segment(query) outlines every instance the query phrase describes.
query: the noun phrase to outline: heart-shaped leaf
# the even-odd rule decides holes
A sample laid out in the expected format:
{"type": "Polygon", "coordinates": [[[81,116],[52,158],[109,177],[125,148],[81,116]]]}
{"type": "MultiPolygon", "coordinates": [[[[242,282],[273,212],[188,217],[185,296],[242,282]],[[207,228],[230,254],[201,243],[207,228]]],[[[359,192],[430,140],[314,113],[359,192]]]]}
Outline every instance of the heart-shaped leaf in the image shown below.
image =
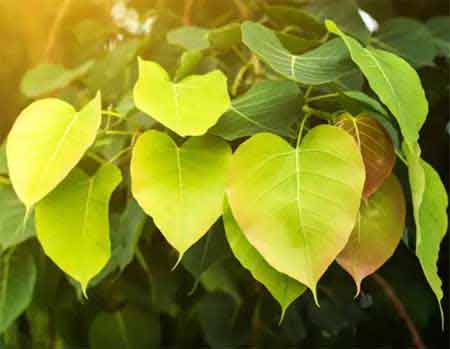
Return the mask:
{"type": "Polygon", "coordinates": [[[89,177],[81,170],[76,167],[61,184],[36,206],[36,220],[37,236],[45,252],[62,270],[81,283],[84,294],[89,281],[103,268],[110,258],[109,217],[109,200],[113,192],[122,179],[120,171],[117,167],[110,163],[102,166],[93,177],[89,177]]]}
{"type": "Polygon", "coordinates": [[[304,138],[300,146],[294,150],[284,139],[274,135],[263,133],[254,136],[240,146],[233,157],[227,190],[227,194],[233,214],[247,239],[275,269],[290,276],[311,289],[317,302],[316,288],[317,282],[345,245],[355,224],[365,178],[364,164],[358,147],[352,136],[336,126],[321,125],[311,130],[304,138]]]}
{"type": "Polygon", "coordinates": [[[23,249],[15,249],[13,248],[4,253],[1,257],[0,262],[0,334],[2,334],[13,322],[23,312],[27,309],[31,302],[33,297],[33,292],[36,281],[37,275],[36,267],[32,255],[23,249]]]}
{"type": "Polygon", "coordinates": [[[168,241],[180,254],[179,261],[187,250],[207,232],[222,213],[222,205],[224,197],[226,177],[231,157],[231,150],[228,144],[216,137],[209,136],[189,138],[180,149],[167,134],[152,130],[145,133],[139,138],[134,148],[131,163],[132,191],[134,196],[146,213],[151,216],[159,229],[168,241]]]}
{"type": "Polygon", "coordinates": [[[235,220],[229,206],[228,202],[225,202],[224,209],[224,214],[223,218],[227,240],[235,256],[244,267],[250,271],[255,279],[262,283],[279,303],[282,309],[282,313],[280,319],[281,322],[285,313],[290,304],[302,294],[306,290],[305,286],[288,276],[274,269],[248,241],[235,220]]]}
{"type": "Polygon", "coordinates": [[[228,140],[232,140],[265,131],[287,136],[291,135],[290,127],[297,117],[301,108],[302,100],[299,89],[294,82],[288,81],[271,81],[267,80],[255,85],[244,95],[234,100],[229,110],[221,117],[219,121],[210,131],[210,133],[220,136],[228,140]]]}
{"type": "Polygon", "coordinates": [[[352,135],[359,145],[363,159],[366,171],[366,178],[363,195],[367,200],[384,182],[391,174],[396,159],[394,147],[389,135],[381,124],[375,119],[367,115],[362,114],[355,117],[345,112],[338,119],[336,125],[341,127],[352,135]]]}
{"type": "Polygon", "coordinates": [[[406,211],[404,195],[400,184],[396,177],[392,174],[384,183],[370,198],[367,202],[362,201],[361,206],[356,225],[345,248],[338,256],[337,261],[353,278],[357,287],[357,294],[359,294],[362,280],[367,276],[373,273],[379,268],[391,257],[399,243],[404,229],[406,211]]]}
{"type": "Polygon", "coordinates": [[[322,84],[332,82],[339,82],[339,80],[355,73],[357,70],[351,61],[344,45],[340,40],[333,40],[326,43],[321,46],[302,55],[292,55],[282,44],[274,32],[258,23],[246,22],[242,26],[242,32],[244,44],[274,70],[286,78],[302,83],[310,85],[322,84]]]}
{"type": "Polygon", "coordinates": [[[331,21],[326,21],[326,25],[329,31],[341,37],[347,46],[353,60],[358,66],[367,79],[370,86],[392,113],[397,120],[403,135],[409,143],[417,141],[421,127],[425,121],[428,111],[428,105],[420,79],[416,71],[405,61],[401,58],[389,52],[373,48],[365,48],[356,40],[351,37],[346,35],[331,21]]]}
{"type": "Polygon", "coordinates": [[[133,91],[136,107],[175,132],[182,136],[195,135],[202,135],[212,126],[216,123],[219,118],[230,106],[230,100],[227,88],[227,80],[224,74],[217,70],[205,75],[196,75],[190,76],[177,83],[172,82],[167,72],[156,63],[139,59],[139,78],[133,91]]]}
{"type": "Polygon", "coordinates": [[[10,178],[13,186],[20,199],[29,208],[43,198],[59,184],[77,164],[94,141],[101,122],[101,101],[99,93],[94,99],[78,112],[69,104],[60,100],[52,98],[36,101],[22,111],[15,123],[9,135],[7,143],[7,156],[10,178]]]}

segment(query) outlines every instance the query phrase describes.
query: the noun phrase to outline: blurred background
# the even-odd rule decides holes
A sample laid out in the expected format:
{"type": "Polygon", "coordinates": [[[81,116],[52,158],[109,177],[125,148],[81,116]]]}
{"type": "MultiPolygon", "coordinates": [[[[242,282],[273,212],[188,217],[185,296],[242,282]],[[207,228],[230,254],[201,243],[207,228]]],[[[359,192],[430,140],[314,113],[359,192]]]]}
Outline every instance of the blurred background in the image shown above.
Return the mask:
{"type": "MultiPolygon", "coordinates": [[[[124,70],[143,49],[151,57],[163,57],[164,61],[176,61],[179,55],[159,44],[169,28],[190,23],[200,26],[213,27],[242,19],[246,14],[241,1],[227,0],[196,0],[188,11],[184,0],[143,0],[125,1],[103,0],[2,0],[0,4],[0,106],[0,145],[5,138],[8,131],[21,109],[31,102],[35,95],[44,96],[56,95],[77,104],[82,104],[94,90],[101,89],[106,103],[111,103],[128,90],[134,80],[133,70],[124,70]],[[56,70],[56,74],[72,69],[76,71],[63,91],[39,92],[35,94],[22,81],[26,72],[44,63],[61,64],[60,71],[56,70]],[[165,16],[159,16],[157,11],[167,11],[165,16]],[[186,10],[191,15],[186,19],[186,10]]],[[[262,331],[255,341],[261,341],[261,347],[277,348],[276,336],[286,336],[290,343],[301,343],[303,348],[410,348],[411,336],[397,312],[378,285],[372,281],[366,282],[363,296],[356,301],[352,298],[354,290],[350,278],[334,266],[323,281],[322,291],[330,293],[319,309],[313,306],[309,295],[302,297],[292,306],[282,327],[276,327],[277,304],[268,297],[258,299],[261,319],[254,323],[247,321],[250,317],[242,313],[242,323],[234,328],[228,328],[225,321],[234,300],[224,295],[210,295],[203,299],[199,309],[200,325],[206,327],[208,342],[220,343],[221,338],[233,338],[237,344],[244,331],[253,334],[262,331]],[[270,323],[269,327],[261,329],[258,321],[270,323]]],[[[448,324],[445,333],[440,330],[439,311],[414,255],[403,244],[380,272],[396,291],[426,343],[432,348],[448,348],[448,324]]],[[[449,184],[449,77],[448,60],[439,57],[436,66],[420,68],[419,72],[430,102],[430,114],[420,137],[424,156],[439,172],[445,184],[449,184]]],[[[401,16],[412,17],[423,21],[436,16],[449,16],[449,0],[359,0],[357,4],[380,23],[392,17],[401,16]]],[[[166,343],[171,343],[170,337],[176,330],[178,343],[204,343],[183,333],[183,327],[173,327],[173,322],[167,318],[162,320],[162,335],[166,343]]],[[[448,316],[449,244],[447,235],[441,247],[440,273],[446,291],[444,310],[448,316]]],[[[244,292],[247,298],[240,300],[254,309],[253,293],[244,292]]],[[[186,309],[194,299],[185,296],[179,304],[186,309]]]]}

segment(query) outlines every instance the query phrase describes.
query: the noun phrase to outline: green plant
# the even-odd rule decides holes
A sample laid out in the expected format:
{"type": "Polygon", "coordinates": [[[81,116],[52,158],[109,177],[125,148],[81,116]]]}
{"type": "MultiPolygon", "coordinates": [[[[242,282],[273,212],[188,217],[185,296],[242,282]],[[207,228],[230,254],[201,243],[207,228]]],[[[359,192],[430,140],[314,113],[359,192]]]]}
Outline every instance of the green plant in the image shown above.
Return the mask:
{"type": "MultiPolygon", "coordinates": [[[[318,307],[322,303],[316,286],[334,260],[353,277],[359,296],[363,279],[377,271],[393,254],[404,234],[407,206],[405,197],[411,195],[416,240],[415,250],[423,272],[439,303],[444,295],[436,267],[441,242],[447,230],[447,193],[437,173],[421,156],[419,134],[428,114],[428,102],[416,68],[432,62],[436,55],[449,55],[441,49],[449,42],[431,34],[436,22],[431,21],[428,44],[423,37],[407,43],[370,34],[351,5],[346,19],[338,19],[331,3],[306,7],[264,6],[256,2],[250,8],[257,20],[210,29],[186,26],[168,33],[169,47],[179,46],[180,60],[176,65],[152,56],[145,49],[149,39],[120,43],[124,58],[110,54],[94,63],[90,61],[72,70],[45,64],[29,72],[22,81],[22,92],[36,98],[63,87],[87,74],[80,97],[64,96],[38,99],[25,108],[18,117],[2,150],[7,166],[0,162],[0,227],[0,243],[3,249],[0,295],[0,330],[5,332],[25,309],[34,335],[33,321],[39,314],[39,298],[32,300],[40,282],[48,282],[45,270],[38,273],[32,255],[41,254],[30,238],[35,235],[45,254],[64,272],[76,289],[89,299],[92,288],[104,296],[135,257],[148,279],[151,295],[162,312],[174,315],[180,310],[170,298],[172,284],[167,280],[178,277],[157,269],[178,268],[179,263],[195,277],[193,292],[200,282],[206,290],[222,290],[241,302],[224,264],[216,263],[230,253],[265,286],[282,307],[281,322],[290,304],[309,288],[318,307]],[[143,253],[142,240],[148,241],[159,231],[177,253],[176,258],[165,245],[167,256],[158,257],[162,252],[143,253]],[[433,57],[425,57],[411,46],[418,42],[432,45],[433,57]],[[83,106],[77,111],[68,101],[83,106]],[[111,81],[120,81],[117,91],[111,81]],[[150,266],[148,259],[161,261],[150,266]]],[[[91,347],[101,347],[103,337],[116,344],[115,322],[108,313],[100,313],[91,324],[91,347]]],[[[118,309],[119,325],[137,321],[155,328],[155,318],[128,305],[123,309],[113,297],[105,308],[118,309]]],[[[140,334],[131,329],[133,349],[155,344],[155,334],[133,343],[140,334]]],[[[411,25],[395,19],[384,30],[411,25]]],[[[199,305],[198,312],[210,312],[208,300],[199,305]]],[[[153,47],[168,44],[161,38],[153,47]]],[[[237,8],[247,9],[243,2],[237,8]]]]}

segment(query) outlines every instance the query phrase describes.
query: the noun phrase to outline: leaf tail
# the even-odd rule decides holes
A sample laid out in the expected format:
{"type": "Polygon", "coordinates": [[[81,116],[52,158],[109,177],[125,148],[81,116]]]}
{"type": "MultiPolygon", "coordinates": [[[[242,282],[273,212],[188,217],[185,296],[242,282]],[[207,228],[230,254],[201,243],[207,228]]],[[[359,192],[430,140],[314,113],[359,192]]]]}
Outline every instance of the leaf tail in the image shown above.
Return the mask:
{"type": "Polygon", "coordinates": [[[184,255],[184,252],[180,252],[179,256],[175,264],[172,268],[171,271],[173,271],[177,268],[181,261],[184,255]]]}

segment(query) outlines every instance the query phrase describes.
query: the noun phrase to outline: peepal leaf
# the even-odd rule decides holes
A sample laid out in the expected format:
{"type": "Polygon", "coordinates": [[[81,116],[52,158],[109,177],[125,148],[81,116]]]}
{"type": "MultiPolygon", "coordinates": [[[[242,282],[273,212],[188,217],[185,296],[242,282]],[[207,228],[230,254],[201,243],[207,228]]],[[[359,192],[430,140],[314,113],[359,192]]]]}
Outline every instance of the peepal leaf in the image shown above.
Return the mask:
{"type": "Polygon", "coordinates": [[[69,104],[60,100],[52,98],[36,101],[23,110],[16,121],[9,135],[7,142],[7,156],[10,178],[13,186],[21,201],[29,208],[42,199],[58,185],[69,173],[81,159],[89,147],[93,144],[101,122],[101,102],[100,95],[98,95],[78,112],[69,104]]]}
{"type": "Polygon", "coordinates": [[[26,309],[30,304],[32,300],[33,292],[36,281],[37,273],[35,264],[32,255],[21,249],[10,249],[0,258],[0,334],[4,332],[26,309]]]}
{"type": "Polygon", "coordinates": [[[345,245],[353,229],[360,203],[365,177],[364,164],[358,147],[352,136],[338,127],[326,125],[320,125],[309,131],[298,148],[294,149],[290,144],[276,135],[264,133],[256,135],[241,145],[233,156],[227,189],[227,195],[232,212],[247,239],[275,269],[293,278],[311,289],[317,302],[316,286],[318,281],[345,245]]]}
{"type": "Polygon", "coordinates": [[[109,217],[109,201],[113,192],[121,181],[122,177],[119,169],[111,163],[107,163],[100,168],[94,176],[90,177],[81,170],[77,168],[53,191],[36,206],[36,220],[37,236],[46,254],[65,272],[80,283],[84,294],[90,280],[103,268],[110,258],[109,217]]]}
{"type": "Polygon", "coordinates": [[[48,94],[54,91],[65,87],[75,80],[78,79],[87,73],[94,63],[93,61],[88,61],[77,67],[72,69],[68,69],[61,65],[51,64],[41,64],[30,70],[23,77],[20,88],[23,94],[28,97],[36,97],[48,94]]]}
{"type": "Polygon", "coordinates": [[[309,85],[315,85],[333,82],[337,82],[341,79],[355,73],[356,70],[354,65],[349,59],[347,50],[341,41],[337,40],[333,40],[326,43],[317,48],[302,55],[293,55],[284,47],[275,33],[269,29],[260,24],[247,21],[242,24],[242,32],[244,44],[274,70],[285,78],[309,85]]]}
{"type": "Polygon", "coordinates": [[[341,37],[347,46],[353,60],[358,66],[368,81],[370,86],[380,99],[389,109],[397,120],[403,135],[406,140],[410,143],[417,141],[419,135],[419,131],[425,121],[428,111],[428,105],[420,79],[416,71],[405,61],[401,58],[389,52],[369,47],[365,48],[357,41],[351,37],[344,34],[333,22],[328,20],[326,24],[329,31],[341,37]]]}
{"type": "Polygon", "coordinates": [[[194,135],[202,135],[212,126],[216,123],[219,118],[230,106],[230,99],[228,94],[226,77],[223,73],[217,70],[204,75],[196,75],[190,76],[177,83],[171,82],[167,72],[156,63],[139,59],[139,78],[133,91],[136,107],[175,132],[182,136],[194,135]]]}
{"type": "Polygon", "coordinates": [[[225,201],[223,221],[224,219],[225,230],[228,242],[235,256],[244,267],[249,270],[255,279],[262,283],[279,303],[282,309],[282,313],[280,319],[282,321],[285,313],[290,304],[302,294],[307,289],[297,281],[273,268],[249,242],[241,230],[234,218],[228,203],[225,201]]]}
{"type": "Polygon", "coordinates": [[[439,303],[441,313],[442,321],[444,321],[444,317],[441,302],[443,297],[442,284],[438,272],[437,264],[439,256],[440,245],[447,231],[448,225],[448,214],[447,216],[448,201],[447,192],[438,174],[429,164],[422,160],[422,164],[425,177],[425,188],[419,214],[419,221],[415,223],[420,226],[422,240],[416,244],[416,252],[427,280],[436,296],[439,303]]]}
{"type": "Polygon", "coordinates": [[[231,23],[219,28],[211,29],[208,34],[208,39],[211,47],[215,49],[222,50],[228,50],[237,45],[241,43],[242,39],[241,31],[241,27],[240,23],[231,23]]]}
{"type": "Polygon", "coordinates": [[[433,35],[433,41],[439,50],[438,54],[445,56],[450,58],[450,16],[438,16],[430,19],[426,24],[429,29],[433,35]]]}
{"type": "Polygon", "coordinates": [[[180,254],[179,261],[187,250],[207,232],[222,213],[222,205],[224,197],[226,177],[231,156],[231,150],[228,144],[215,137],[209,136],[189,138],[180,148],[166,133],[151,130],[140,136],[134,148],[131,163],[132,193],[135,198],[146,213],[152,217],[156,225],[168,241],[180,254]]]}
{"type": "Polygon", "coordinates": [[[377,36],[371,39],[375,45],[392,52],[402,57],[415,67],[419,67],[427,65],[429,66],[433,65],[433,61],[437,53],[437,49],[435,45],[433,36],[426,26],[420,22],[416,20],[408,18],[397,17],[384,23],[378,32],[377,36]]]}
{"type": "Polygon", "coordinates": [[[35,234],[34,223],[34,219],[28,219],[26,223],[26,227],[23,226],[23,222],[25,215],[25,207],[18,198],[14,191],[10,186],[0,185],[0,247],[5,250],[26,240],[35,234]]]}
{"type": "Polygon", "coordinates": [[[381,124],[375,119],[367,115],[362,114],[355,117],[346,113],[338,118],[336,125],[342,128],[351,134],[357,142],[360,148],[366,171],[366,179],[363,192],[363,196],[367,199],[378,189],[391,174],[395,163],[396,157],[394,147],[389,135],[381,124]]]}
{"type": "Polygon", "coordinates": [[[406,208],[405,200],[401,186],[396,177],[392,174],[384,183],[369,199],[367,202],[362,201],[360,210],[356,225],[347,244],[344,249],[337,258],[337,262],[352,276],[356,284],[358,295],[360,292],[360,288],[362,280],[369,275],[373,273],[383,265],[393,254],[400,241],[404,228],[405,222],[406,208]]]}
{"type": "Polygon", "coordinates": [[[209,47],[208,33],[209,31],[208,29],[194,26],[184,26],[173,30],[167,33],[167,40],[169,44],[176,45],[181,47],[186,50],[201,50],[208,49],[209,47]]]}
{"type": "Polygon", "coordinates": [[[158,319],[150,312],[129,305],[124,308],[113,313],[102,312],[97,315],[92,324],[90,329],[89,336],[90,348],[97,349],[109,348],[114,349],[124,348],[129,349],[156,348],[160,348],[160,325],[158,319]]]}
{"type": "Polygon", "coordinates": [[[300,91],[294,82],[286,81],[273,81],[267,80],[253,86],[246,94],[232,101],[232,105],[228,111],[220,118],[218,122],[209,132],[229,140],[233,140],[265,131],[275,133],[284,136],[290,136],[290,127],[297,117],[301,110],[302,100],[300,91]]]}

